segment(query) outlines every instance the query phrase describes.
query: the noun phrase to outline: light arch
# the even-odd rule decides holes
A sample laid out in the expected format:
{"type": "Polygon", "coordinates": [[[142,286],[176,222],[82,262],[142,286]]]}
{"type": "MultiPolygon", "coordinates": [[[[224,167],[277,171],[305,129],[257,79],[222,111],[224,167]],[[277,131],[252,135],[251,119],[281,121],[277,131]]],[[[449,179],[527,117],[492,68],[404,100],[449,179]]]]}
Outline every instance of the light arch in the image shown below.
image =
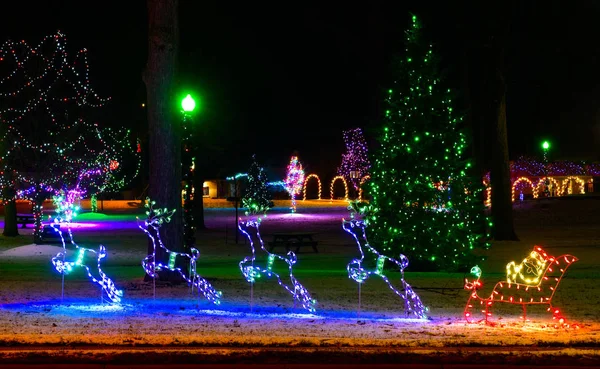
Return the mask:
{"type": "Polygon", "coordinates": [[[359,183],[359,190],[358,197],[358,201],[362,201],[362,197],[363,191],[362,186],[365,182],[371,178],[370,175],[366,175],[362,177],[359,183]]]}
{"type": "Polygon", "coordinates": [[[532,181],[525,177],[521,177],[519,178],[513,182],[511,194],[511,199],[513,203],[515,200],[515,191],[516,187],[519,183],[524,182],[528,184],[532,188],[532,192],[533,192],[535,188],[532,182],[532,181]]]}
{"type": "Polygon", "coordinates": [[[486,195],[484,205],[486,207],[491,207],[492,202],[491,201],[491,192],[492,190],[491,185],[488,179],[484,177],[483,182],[483,183],[485,187],[486,195]]]}
{"type": "Polygon", "coordinates": [[[564,195],[566,189],[568,195],[573,193],[573,191],[572,186],[569,186],[569,182],[572,180],[579,184],[579,193],[584,195],[585,191],[585,181],[579,177],[571,176],[569,176],[563,180],[563,185],[561,191],[564,195]]]}
{"type": "Polygon", "coordinates": [[[333,201],[334,193],[334,185],[337,180],[341,180],[343,182],[345,190],[345,200],[348,200],[348,187],[347,182],[343,176],[337,176],[333,178],[330,185],[330,201],[333,201]]]}
{"type": "Polygon", "coordinates": [[[538,198],[540,194],[540,190],[541,188],[545,183],[546,179],[548,179],[556,189],[556,196],[562,196],[563,192],[560,184],[555,178],[551,177],[542,177],[544,178],[540,178],[537,184],[534,189],[534,193],[533,194],[534,198],[538,198]]]}
{"type": "Polygon", "coordinates": [[[307,183],[311,178],[315,178],[317,179],[318,187],[318,199],[321,200],[322,189],[321,182],[321,181],[318,175],[316,174],[309,174],[305,179],[303,186],[303,201],[306,200],[306,193],[307,183]]]}

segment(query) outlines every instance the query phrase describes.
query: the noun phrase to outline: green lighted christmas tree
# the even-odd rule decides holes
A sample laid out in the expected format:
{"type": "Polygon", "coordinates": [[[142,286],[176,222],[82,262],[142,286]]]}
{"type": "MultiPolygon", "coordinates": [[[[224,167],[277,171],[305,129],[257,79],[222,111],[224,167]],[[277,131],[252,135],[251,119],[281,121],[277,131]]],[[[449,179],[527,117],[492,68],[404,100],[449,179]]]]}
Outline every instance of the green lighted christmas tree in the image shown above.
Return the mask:
{"type": "Polygon", "coordinates": [[[453,110],[452,91],[441,87],[439,72],[431,44],[422,42],[420,38],[420,27],[417,17],[413,15],[411,28],[406,32],[406,53],[397,63],[395,70],[397,79],[394,83],[394,88],[388,91],[383,130],[378,151],[375,155],[369,188],[372,198],[366,214],[367,231],[374,246],[385,252],[395,254],[402,253],[410,259],[411,265],[423,268],[455,270],[471,265],[477,260],[472,251],[477,248],[487,247],[484,231],[486,219],[481,215],[482,203],[481,199],[482,183],[480,179],[468,177],[472,163],[467,159],[467,137],[461,130],[461,118],[453,110]]]}
{"type": "Polygon", "coordinates": [[[270,198],[270,194],[267,185],[267,177],[263,168],[257,163],[255,155],[253,157],[253,161],[247,175],[248,182],[245,193],[242,200],[243,206],[247,208],[246,215],[255,215],[266,214],[266,213],[272,205],[270,198]]]}

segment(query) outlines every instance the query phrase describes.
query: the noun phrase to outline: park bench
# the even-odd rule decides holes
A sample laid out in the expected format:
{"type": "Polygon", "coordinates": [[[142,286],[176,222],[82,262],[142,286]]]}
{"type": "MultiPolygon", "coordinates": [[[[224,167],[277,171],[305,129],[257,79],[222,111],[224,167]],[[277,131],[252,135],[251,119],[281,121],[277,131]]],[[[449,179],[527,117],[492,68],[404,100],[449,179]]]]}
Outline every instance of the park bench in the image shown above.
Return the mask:
{"type": "Polygon", "coordinates": [[[298,253],[301,247],[306,246],[312,247],[315,253],[319,253],[317,246],[318,242],[313,239],[315,233],[307,232],[293,232],[289,233],[273,233],[273,241],[268,243],[269,247],[269,252],[272,252],[275,247],[285,247],[286,251],[290,252],[290,248],[294,248],[297,250],[294,252],[298,253]]]}
{"type": "Polygon", "coordinates": [[[22,225],[21,228],[27,228],[26,225],[27,224],[33,224],[34,222],[34,216],[33,214],[23,213],[17,213],[17,224],[21,224],[22,225]]]}
{"type": "MultiPolygon", "coordinates": [[[[539,246],[535,246],[534,251],[543,262],[540,266],[538,278],[534,278],[530,283],[516,282],[515,280],[501,281],[496,283],[491,294],[487,297],[479,296],[478,291],[482,286],[480,279],[481,271],[477,266],[471,270],[478,278],[472,282],[465,279],[465,289],[472,291],[467,302],[464,312],[465,319],[470,323],[484,321],[488,324],[495,324],[490,321],[492,314],[492,307],[494,303],[501,303],[521,305],[523,312],[522,319],[526,321],[526,305],[546,305],[548,311],[552,313],[553,319],[558,322],[557,326],[567,326],[565,319],[559,309],[551,304],[559,284],[567,270],[578,259],[571,255],[563,255],[556,257],[549,255],[539,246]],[[480,311],[483,315],[483,319],[476,320],[474,314],[480,311]]],[[[519,265],[516,270],[523,270],[528,265],[519,265]]],[[[506,269],[512,272],[511,262],[506,269]]]]}

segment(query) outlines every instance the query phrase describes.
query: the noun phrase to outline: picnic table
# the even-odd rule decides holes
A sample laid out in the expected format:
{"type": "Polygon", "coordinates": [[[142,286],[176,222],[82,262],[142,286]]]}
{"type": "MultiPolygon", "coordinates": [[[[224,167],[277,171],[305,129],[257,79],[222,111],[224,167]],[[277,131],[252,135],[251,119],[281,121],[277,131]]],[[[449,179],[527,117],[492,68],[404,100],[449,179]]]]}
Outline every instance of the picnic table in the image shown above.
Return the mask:
{"type": "Polygon", "coordinates": [[[316,253],[319,253],[317,248],[318,242],[313,239],[313,236],[317,233],[311,232],[289,232],[287,233],[273,233],[273,241],[268,243],[269,247],[269,252],[272,252],[275,247],[280,246],[285,247],[286,251],[289,251],[291,247],[295,247],[297,254],[302,246],[311,246],[316,253]]]}
{"type": "Polygon", "coordinates": [[[34,222],[34,216],[33,214],[25,213],[17,213],[17,224],[22,224],[22,227],[20,228],[26,228],[26,224],[33,224],[34,222]]]}

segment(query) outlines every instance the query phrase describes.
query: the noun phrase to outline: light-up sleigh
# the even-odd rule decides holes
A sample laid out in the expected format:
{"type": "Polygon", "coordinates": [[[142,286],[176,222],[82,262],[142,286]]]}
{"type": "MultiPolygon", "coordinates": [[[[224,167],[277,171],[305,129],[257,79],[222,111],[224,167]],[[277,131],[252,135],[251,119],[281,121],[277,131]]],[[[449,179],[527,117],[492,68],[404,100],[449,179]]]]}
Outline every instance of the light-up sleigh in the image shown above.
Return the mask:
{"type": "Polygon", "coordinates": [[[549,255],[539,246],[535,246],[531,254],[519,264],[512,262],[507,265],[507,280],[496,283],[491,294],[487,297],[479,297],[478,290],[482,287],[481,276],[481,271],[478,267],[474,267],[470,270],[477,278],[472,282],[466,279],[464,288],[472,291],[467,302],[464,312],[465,319],[470,323],[482,322],[493,325],[491,320],[493,303],[503,303],[521,305],[523,312],[522,320],[527,320],[527,305],[547,305],[547,311],[551,312],[557,326],[568,327],[565,318],[557,307],[553,306],[552,301],[558,287],[568,268],[579,259],[571,255],[563,255],[556,257],[549,255]],[[477,318],[482,314],[483,318],[477,318]]]}

